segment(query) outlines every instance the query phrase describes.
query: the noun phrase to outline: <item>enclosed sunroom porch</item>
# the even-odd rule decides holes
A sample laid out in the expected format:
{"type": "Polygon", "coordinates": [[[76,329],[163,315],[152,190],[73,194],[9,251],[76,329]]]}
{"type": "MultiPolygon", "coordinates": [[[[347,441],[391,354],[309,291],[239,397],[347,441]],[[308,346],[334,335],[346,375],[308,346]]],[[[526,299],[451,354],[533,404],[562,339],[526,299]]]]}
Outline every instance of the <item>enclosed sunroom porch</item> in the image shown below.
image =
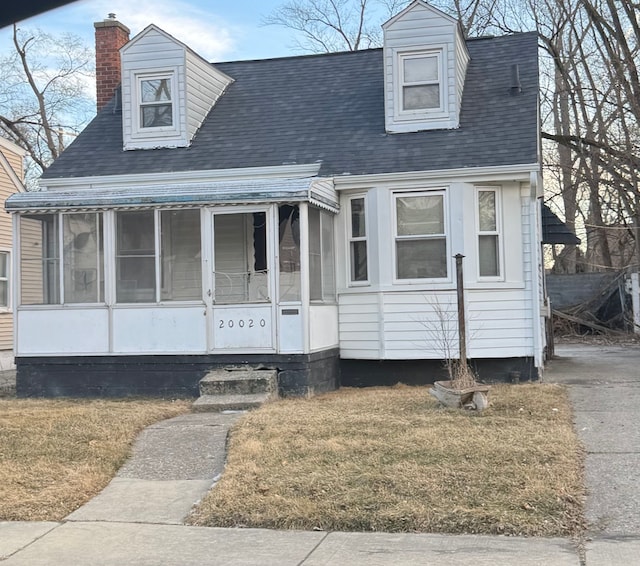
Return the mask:
{"type": "Polygon", "coordinates": [[[26,395],[65,392],[70,394],[168,392],[195,392],[198,380],[208,368],[246,365],[279,369],[281,393],[306,394],[338,386],[338,326],[334,266],[334,217],[338,209],[334,191],[307,178],[287,181],[232,182],[185,188],[147,188],[139,192],[104,190],[55,191],[15,195],[7,205],[14,214],[16,243],[15,264],[16,344],[19,392],[26,395]]]}

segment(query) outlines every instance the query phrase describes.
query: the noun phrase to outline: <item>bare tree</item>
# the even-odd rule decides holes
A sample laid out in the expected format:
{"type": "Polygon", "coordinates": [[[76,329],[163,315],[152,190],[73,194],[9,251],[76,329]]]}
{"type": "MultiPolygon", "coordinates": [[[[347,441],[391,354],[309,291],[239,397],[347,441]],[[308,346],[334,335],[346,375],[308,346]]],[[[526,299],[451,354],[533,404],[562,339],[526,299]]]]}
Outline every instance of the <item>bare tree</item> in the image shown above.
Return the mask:
{"type": "Polygon", "coordinates": [[[289,0],[263,19],[264,24],[281,26],[299,32],[295,47],[304,52],[318,53],[322,52],[353,51],[378,46],[380,42],[380,30],[375,12],[381,6],[374,0],[289,0]]]}
{"type": "Polygon", "coordinates": [[[13,25],[13,52],[0,59],[0,67],[3,71],[3,80],[0,84],[0,134],[27,150],[29,159],[27,165],[27,185],[56,158],[68,143],[86,124],[94,113],[94,103],[91,92],[93,81],[93,54],[78,37],[67,34],[60,37],[55,37],[41,31],[24,30],[13,25]]]}

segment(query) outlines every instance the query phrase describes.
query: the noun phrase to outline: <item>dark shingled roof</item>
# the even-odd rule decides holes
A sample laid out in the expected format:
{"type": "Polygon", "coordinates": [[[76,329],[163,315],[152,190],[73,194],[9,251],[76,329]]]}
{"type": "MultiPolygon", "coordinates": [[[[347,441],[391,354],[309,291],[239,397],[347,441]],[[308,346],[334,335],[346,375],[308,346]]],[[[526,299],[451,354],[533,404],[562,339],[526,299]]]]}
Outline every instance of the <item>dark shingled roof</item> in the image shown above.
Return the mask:
{"type": "Polygon", "coordinates": [[[467,44],[471,59],[467,73],[458,129],[396,134],[385,134],[382,49],[264,60],[215,63],[216,68],[236,79],[211,111],[188,148],[122,151],[121,110],[113,99],[43,175],[44,179],[72,177],[274,166],[291,163],[306,164],[322,161],[320,175],[364,174],[537,163],[538,159],[537,122],[538,92],[537,37],[535,33],[469,40],[467,44]],[[512,64],[519,64],[522,93],[514,95],[510,93],[512,64]]]}
{"type": "Polygon", "coordinates": [[[578,245],[581,241],[567,226],[557,215],[555,215],[547,205],[543,203],[542,206],[542,243],[547,244],[567,244],[578,245]]]}

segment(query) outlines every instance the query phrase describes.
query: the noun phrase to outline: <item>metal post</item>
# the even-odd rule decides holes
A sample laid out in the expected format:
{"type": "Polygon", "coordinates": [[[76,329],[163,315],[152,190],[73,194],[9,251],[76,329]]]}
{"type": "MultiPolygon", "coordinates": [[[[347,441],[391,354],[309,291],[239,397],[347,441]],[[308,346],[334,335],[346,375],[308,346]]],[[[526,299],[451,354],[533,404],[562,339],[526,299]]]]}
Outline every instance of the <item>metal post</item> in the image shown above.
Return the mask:
{"type": "Polygon", "coordinates": [[[467,361],[466,336],[466,326],[464,306],[464,287],[463,268],[462,261],[465,256],[459,253],[454,256],[456,261],[457,298],[458,320],[459,346],[459,359],[462,367],[466,367],[467,361]]]}

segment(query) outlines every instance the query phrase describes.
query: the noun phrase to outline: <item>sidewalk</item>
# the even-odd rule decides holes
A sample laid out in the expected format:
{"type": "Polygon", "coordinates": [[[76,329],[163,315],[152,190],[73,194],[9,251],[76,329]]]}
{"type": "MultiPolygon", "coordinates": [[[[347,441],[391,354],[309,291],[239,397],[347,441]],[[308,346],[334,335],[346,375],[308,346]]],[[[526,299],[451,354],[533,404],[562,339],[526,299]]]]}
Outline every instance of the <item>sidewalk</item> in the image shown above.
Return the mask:
{"type": "Polygon", "coordinates": [[[572,346],[557,346],[557,358],[551,363],[544,380],[567,383],[575,410],[576,426],[587,450],[586,473],[589,491],[587,514],[592,526],[586,546],[586,561],[581,562],[579,550],[567,539],[458,535],[313,532],[207,528],[182,526],[185,516],[222,473],[227,430],[239,415],[207,413],[188,414],[153,425],[141,433],[131,458],[102,493],[59,523],[0,523],[0,560],[1,566],[90,564],[94,566],[137,565],[257,565],[447,566],[451,565],[498,566],[594,566],[634,564],[640,552],[640,492],[637,484],[640,473],[640,435],[635,426],[640,414],[640,346],[572,346]]]}

